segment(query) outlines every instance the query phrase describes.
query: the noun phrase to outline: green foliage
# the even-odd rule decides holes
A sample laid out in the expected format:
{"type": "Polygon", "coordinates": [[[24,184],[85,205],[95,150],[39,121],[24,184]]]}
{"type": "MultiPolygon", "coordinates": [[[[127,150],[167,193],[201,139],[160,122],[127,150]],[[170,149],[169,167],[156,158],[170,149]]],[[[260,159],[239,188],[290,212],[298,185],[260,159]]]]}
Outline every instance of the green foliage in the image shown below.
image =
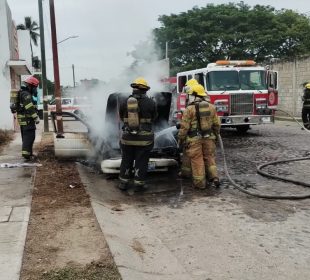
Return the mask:
{"type": "Polygon", "coordinates": [[[32,18],[30,17],[25,17],[24,22],[24,24],[21,24],[17,25],[16,29],[19,30],[28,30],[30,35],[30,43],[32,59],[33,61],[33,54],[32,41],[36,47],[38,44],[38,39],[40,35],[37,31],[39,30],[39,27],[36,21],[32,21],[32,18]]]}
{"type": "Polygon", "coordinates": [[[253,8],[241,2],[237,4],[232,3],[219,5],[209,4],[201,8],[195,7],[191,10],[179,14],[163,15],[158,18],[162,26],[153,30],[158,45],[163,51],[167,40],[169,44],[169,56],[172,68],[172,73],[185,70],[206,67],[207,63],[222,59],[253,59],[259,62],[265,61],[271,58],[277,58],[284,59],[310,54],[310,27],[309,18],[302,14],[299,14],[291,10],[276,10],[270,6],[255,5],[253,8]]]}
{"type": "Polygon", "coordinates": [[[45,273],[38,279],[45,280],[121,280],[121,277],[115,265],[108,265],[100,263],[92,263],[81,268],[77,267],[68,266],[62,269],[57,270],[53,270],[45,273]]]}

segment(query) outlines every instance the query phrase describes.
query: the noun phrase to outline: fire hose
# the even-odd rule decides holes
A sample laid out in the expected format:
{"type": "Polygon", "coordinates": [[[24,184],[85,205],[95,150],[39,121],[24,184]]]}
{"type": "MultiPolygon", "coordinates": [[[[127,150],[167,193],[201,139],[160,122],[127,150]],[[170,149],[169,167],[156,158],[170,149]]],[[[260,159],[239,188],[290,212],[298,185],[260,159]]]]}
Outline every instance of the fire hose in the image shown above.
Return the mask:
{"type": "MultiPolygon", "coordinates": [[[[233,186],[238,190],[248,195],[249,195],[261,198],[270,199],[288,199],[293,200],[310,198],[310,194],[296,195],[284,195],[268,194],[251,191],[245,189],[235,182],[231,177],[228,171],[227,163],[226,158],[223,142],[221,136],[219,135],[218,139],[223,158],[224,168],[225,174],[228,179],[233,186]]],[[[262,171],[262,167],[263,168],[270,165],[274,165],[282,163],[292,162],[295,161],[310,160],[310,157],[303,157],[299,158],[284,160],[274,161],[263,164],[257,167],[257,171],[260,175],[268,177],[274,179],[292,183],[306,187],[310,187],[310,184],[296,180],[290,179],[280,176],[272,175],[266,172],[262,171]]],[[[310,133],[310,131],[305,128],[296,118],[287,112],[280,109],[277,110],[285,113],[297,122],[306,132],[310,133]]]]}

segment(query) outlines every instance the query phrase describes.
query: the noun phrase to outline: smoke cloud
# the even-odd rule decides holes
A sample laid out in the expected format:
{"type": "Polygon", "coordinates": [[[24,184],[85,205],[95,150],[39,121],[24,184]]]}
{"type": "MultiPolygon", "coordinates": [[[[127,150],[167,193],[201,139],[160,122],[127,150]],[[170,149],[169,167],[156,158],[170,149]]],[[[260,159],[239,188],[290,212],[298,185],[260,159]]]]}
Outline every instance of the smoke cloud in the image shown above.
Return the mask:
{"type": "Polygon", "coordinates": [[[90,138],[97,151],[110,150],[111,146],[115,147],[118,146],[118,140],[112,137],[120,130],[117,112],[118,112],[117,104],[112,102],[110,105],[114,107],[115,113],[115,119],[106,119],[107,103],[110,95],[114,93],[122,94],[128,97],[132,91],[130,85],[136,77],[144,77],[147,81],[151,89],[147,94],[151,97],[157,92],[165,91],[165,86],[161,81],[164,79],[169,77],[169,60],[160,60],[161,55],[159,51],[156,47],[153,38],[150,36],[147,42],[139,42],[136,46],[134,51],[127,53],[134,57],[134,61],[127,69],[120,69],[119,75],[108,81],[100,82],[95,86],[89,89],[82,86],[78,88],[74,93],[75,96],[83,96],[89,100],[91,108],[86,114],[87,121],[91,128],[90,138]]]}

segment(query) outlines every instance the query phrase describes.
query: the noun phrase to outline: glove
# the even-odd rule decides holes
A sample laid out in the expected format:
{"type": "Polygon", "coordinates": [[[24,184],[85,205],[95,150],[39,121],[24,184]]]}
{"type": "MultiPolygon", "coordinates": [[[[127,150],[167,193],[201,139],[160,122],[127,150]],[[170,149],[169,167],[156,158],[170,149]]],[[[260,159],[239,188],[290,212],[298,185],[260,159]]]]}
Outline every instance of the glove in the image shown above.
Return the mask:
{"type": "Polygon", "coordinates": [[[35,124],[39,124],[40,123],[40,119],[37,117],[35,120],[35,124]]]}
{"type": "Polygon", "coordinates": [[[180,129],[181,128],[181,124],[180,123],[176,123],[176,125],[175,125],[177,129],[180,129]]]}

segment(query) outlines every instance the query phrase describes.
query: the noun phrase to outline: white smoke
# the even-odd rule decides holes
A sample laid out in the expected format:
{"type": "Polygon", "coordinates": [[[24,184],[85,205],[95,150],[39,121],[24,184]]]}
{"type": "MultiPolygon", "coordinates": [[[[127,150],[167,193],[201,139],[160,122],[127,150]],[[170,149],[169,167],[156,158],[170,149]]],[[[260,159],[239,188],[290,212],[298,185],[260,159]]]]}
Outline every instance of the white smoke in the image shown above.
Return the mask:
{"type": "Polygon", "coordinates": [[[89,99],[91,106],[91,110],[87,114],[87,121],[91,128],[90,137],[97,150],[104,149],[102,141],[107,140],[112,133],[120,128],[113,123],[112,125],[108,123],[105,117],[106,115],[107,102],[111,93],[122,93],[128,96],[132,93],[132,89],[129,85],[138,77],[142,77],[146,79],[151,89],[147,94],[152,97],[152,92],[156,92],[165,91],[165,87],[161,80],[169,77],[169,60],[160,60],[161,54],[155,46],[154,40],[151,36],[147,42],[141,42],[137,45],[135,50],[129,53],[136,60],[126,69],[120,69],[119,75],[110,80],[88,89],[81,87],[76,90],[74,94],[77,96],[84,96],[89,99]]]}

